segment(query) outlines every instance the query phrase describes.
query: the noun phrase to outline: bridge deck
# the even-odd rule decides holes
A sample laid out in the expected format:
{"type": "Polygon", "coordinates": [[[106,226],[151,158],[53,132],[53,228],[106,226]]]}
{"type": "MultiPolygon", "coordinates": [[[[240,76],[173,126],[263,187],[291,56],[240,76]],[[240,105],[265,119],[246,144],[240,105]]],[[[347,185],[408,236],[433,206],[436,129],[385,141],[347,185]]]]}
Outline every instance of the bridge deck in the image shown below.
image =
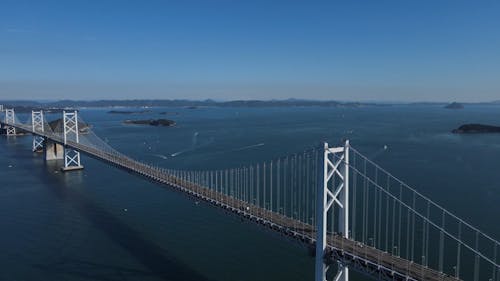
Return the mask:
{"type": "MultiPolygon", "coordinates": [[[[315,231],[313,226],[246,202],[205,187],[186,181],[125,156],[119,156],[74,142],[68,141],[65,146],[79,151],[97,159],[137,174],[156,182],[198,198],[216,206],[223,208],[289,237],[312,246],[315,242],[315,231]]],[[[355,267],[372,275],[378,275],[379,279],[391,280],[454,281],[458,279],[441,273],[435,270],[390,254],[377,249],[343,237],[339,235],[331,234],[327,238],[328,246],[330,254],[326,256],[325,260],[337,260],[355,267]]],[[[63,143],[62,137],[54,134],[36,132],[35,134],[59,143],[63,143]]],[[[14,126],[16,127],[34,133],[26,126],[14,126]]]]}

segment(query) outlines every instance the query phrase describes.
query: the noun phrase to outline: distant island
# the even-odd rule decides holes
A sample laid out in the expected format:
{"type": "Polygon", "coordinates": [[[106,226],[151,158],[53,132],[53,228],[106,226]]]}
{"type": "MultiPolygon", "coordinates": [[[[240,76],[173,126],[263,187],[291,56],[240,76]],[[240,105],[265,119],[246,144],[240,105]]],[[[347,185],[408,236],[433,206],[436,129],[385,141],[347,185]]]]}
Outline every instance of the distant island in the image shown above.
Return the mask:
{"type": "Polygon", "coordinates": [[[464,105],[460,103],[454,102],[452,103],[451,103],[445,106],[444,108],[449,109],[463,109],[464,107],[464,105]]]}
{"type": "MultiPolygon", "coordinates": [[[[61,118],[54,120],[48,122],[48,124],[52,130],[52,131],[57,132],[62,132],[63,130],[63,119],[61,118]]],[[[92,126],[88,124],[83,122],[78,121],[78,127],[79,133],[84,134],[88,133],[90,131],[91,127],[92,126]]]]}
{"type": "Polygon", "coordinates": [[[141,114],[150,113],[153,111],[149,110],[133,111],[124,111],[116,110],[112,110],[107,112],[110,114],[141,114]]]}
{"type": "Polygon", "coordinates": [[[496,126],[487,125],[479,124],[465,124],[456,129],[452,130],[452,133],[457,134],[475,134],[494,133],[500,133],[500,127],[496,126]]]}
{"type": "Polygon", "coordinates": [[[158,114],[163,115],[177,115],[180,113],[178,112],[161,112],[158,114]]]}
{"type": "Polygon", "coordinates": [[[175,121],[166,119],[149,119],[147,120],[126,120],[122,123],[126,124],[141,125],[159,126],[168,127],[173,126],[176,124],[175,121]]]}

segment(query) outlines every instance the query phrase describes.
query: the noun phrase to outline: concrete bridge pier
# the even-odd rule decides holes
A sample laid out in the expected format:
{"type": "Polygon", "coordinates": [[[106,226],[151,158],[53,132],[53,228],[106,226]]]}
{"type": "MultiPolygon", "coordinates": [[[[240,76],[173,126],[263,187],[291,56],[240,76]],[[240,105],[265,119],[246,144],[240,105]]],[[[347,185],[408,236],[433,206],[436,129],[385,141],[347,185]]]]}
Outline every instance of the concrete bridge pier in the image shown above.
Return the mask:
{"type": "Polygon", "coordinates": [[[56,160],[60,160],[64,159],[64,149],[63,145],[54,142],[46,139],[44,140],[44,144],[45,160],[48,161],[56,160]]]}

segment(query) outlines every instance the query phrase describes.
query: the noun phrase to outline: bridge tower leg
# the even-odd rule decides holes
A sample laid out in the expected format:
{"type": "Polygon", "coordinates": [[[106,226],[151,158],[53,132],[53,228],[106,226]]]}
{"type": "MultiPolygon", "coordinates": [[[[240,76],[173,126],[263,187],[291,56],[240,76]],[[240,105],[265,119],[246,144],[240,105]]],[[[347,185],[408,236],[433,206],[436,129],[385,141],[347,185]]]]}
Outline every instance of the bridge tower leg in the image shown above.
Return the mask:
{"type": "Polygon", "coordinates": [[[62,169],[62,171],[68,171],[84,169],[80,162],[80,152],[76,150],[72,149],[68,147],[68,137],[74,136],[74,140],[70,140],[75,143],[79,143],[78,115],[77,111],[69,112],[63,111],[63,123],[64,145],[64,155],[65,165],[62,169]]]}
{"type": "MultiPolygon", "coordinates": [[[[5,109],[5,123],[8,124],[15,124],[15,114],[14,109],[5,109]]],[[[6,135],[8,136],[12,136],[16,135],[16,128],[11,126],[7,126],[5,127],[6,131],[6,135]]]]}
{"type": "MultiPolygon", "coordinates": [[[[44,133],[44,118],[43,111],[41,110],[39,111],[32,111],[32,128],[33,132],[35,132],[44,133]]],[[[33,137],[33,143],[32,150],[35,152],[42,152],[44,147],[44,138],[35,134],[33,137]]]]}
{"type": "MultiPolygon", "coordinates": [[[[326,275],[328,268],[325,262],[325,258],[327,243],[328,212],[337,205],[340,210],[338,213],[338,228],[344,238],[349,238],[349,144],[348,140],[343,147],[336,147],[330,148],[326,142],[324,145],[324,155],[322,159],[323,169],[319,174],[319,178],[317,207],[317,225],[315,275],[315,281],[326,281],[326,275]],[[333,187],[331,182],[334,176],[340,180],[334,181],[339,184],[333,187]]],[[[339,262],[339,269],[334,281],[349,281],[349,271],[348,267],[339,262]]]]}

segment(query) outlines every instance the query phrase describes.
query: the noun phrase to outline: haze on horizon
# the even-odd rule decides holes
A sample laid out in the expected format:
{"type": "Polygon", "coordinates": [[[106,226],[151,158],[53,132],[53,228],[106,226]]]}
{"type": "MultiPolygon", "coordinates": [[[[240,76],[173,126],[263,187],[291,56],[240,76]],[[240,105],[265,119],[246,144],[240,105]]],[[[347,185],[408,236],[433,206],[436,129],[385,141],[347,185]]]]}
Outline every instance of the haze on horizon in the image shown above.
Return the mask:
{"type": "Polygon", "coordinates": [[[107,99],[207,99],[224,100],[247,99],[285,99],[289,98],[357,101],[456,101],[473,102],[500,100],[500,2],[452,0],[424,1],[372,1],[368,0],[338,1],[234,1],[228,0],[148,1],[41,1],[4,0],[0,5],[0,99],[61,99],[84,100],[107,99]]]}

